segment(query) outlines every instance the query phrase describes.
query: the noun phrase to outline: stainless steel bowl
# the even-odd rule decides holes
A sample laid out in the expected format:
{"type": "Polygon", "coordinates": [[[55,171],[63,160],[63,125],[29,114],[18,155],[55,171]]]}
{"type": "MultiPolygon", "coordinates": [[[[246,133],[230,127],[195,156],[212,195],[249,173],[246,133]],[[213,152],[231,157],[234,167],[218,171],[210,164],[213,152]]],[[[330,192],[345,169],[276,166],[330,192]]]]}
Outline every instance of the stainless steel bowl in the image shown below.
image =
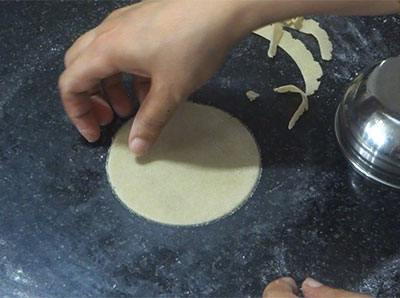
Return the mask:
{"type": "Polygon", "coordinates": [[[357,171],[366,177],[384,184],[400,189],[400,55],[385,60],[366,70],[357,77],[347,90],[343,100],[338,107],[335,119],[335,129],[337,138],[343,153],[357,171]]]}

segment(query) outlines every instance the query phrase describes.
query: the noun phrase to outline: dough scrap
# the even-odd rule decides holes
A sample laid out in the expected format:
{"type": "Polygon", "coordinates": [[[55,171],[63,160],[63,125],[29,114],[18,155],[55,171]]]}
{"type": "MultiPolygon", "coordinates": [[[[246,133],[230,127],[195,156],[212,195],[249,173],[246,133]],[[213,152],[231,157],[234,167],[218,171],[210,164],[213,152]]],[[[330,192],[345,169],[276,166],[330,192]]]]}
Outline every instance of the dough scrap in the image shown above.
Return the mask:
{"type": "MultiPolygon", "coordinates": [[[[323,74],[322,69],[319,63],[315,61],[311,53],[300,40],[293,38],[291,34],[287,31],[283,31],[283,34],[279,45],[284,51],[288,53],[295,62],[299,68],[305,82],[305,93],[312,96],[319,87],[320,83],[319,79],[321,78],[323,74]]],[[[273,25],[269,25],[253,31],[253,32],[258,35],[271,41],[273,38],[273,25]]]]}
{"type": "Polygon", "coordinates": [[[308,110],[309,106],[308,102],[308,98],[306,94],[300,89],[294,85],[286,85],[274,89],[275,92],[282,93],[291,92],[298,93],[302,96],[302,101],[298,108],[293,115],[290,121],[289,122],[288,129],[291,130],[294,126],[298,120],[304,113],[304,112],[308,110]]]}
{"type": "Polygon", "coordinates": [[[260,94],[252,90],[250,90],[246,92],[246,95],[247,97],[250,101],[251,102],[257,99],[260,95],[260,94]]]}
{"type": "Polygon", "coordinates": [[[239,120],[220,110],[212,107],[193,103],[186,102],[181,104],[148,154],[137,159],[128,147],[128,138],[132,120],[124,124],[118,132],[111,146],[107,163],[107,171],[110,182],[116,194],[127,207],[136,213],[148,219],[165,224],[178,225],[192,225],[205,223],[233,213],[250,197],[253,190],[256,186],[261,173],[261,160],[257,144],[249,131],[239,120]]]}
{"type": "Polygon", "coordinates": [[[268,54],[270,58],[274,57],[276,53],[278,45],[290,55],[301,71],[305,84],[306,93],[294,85],[281,86],[273,90],[280,93],[291,92],[299,93],[302,97],[302,101],[298,108],[292,117],[288,126],[289,130],[293,128],[295,124],[298,120],[309,107],[307,95],[311,95],[319,88],[320,82],[319,80],[323,74],[322,69],[319,63],[315,61],[311,53],[301,41],[293,38],[291,34],[283,30],[283,26],[298,30],[303,33],[312,35],[317,40],[320,50],[322,59],[328,61],[332,59],[332,54],[333,46],[326,31],[319,26],[319,23],[311,19],[304,20],[304,17],[297,17],[263,27],[252,32],[269,40],[270,44],[268,54]]]}
{"type": "Polygon", "coordinates": [[[320,50],[322,60],[328,61],[332,59],[333,46],[326,31],[319,26],[319,23],[314,20],[310,19],[302,20],[302,25],[299,29],[294,22],[289,27],[296,29],[303,33],[312,35],[317,40],[320,50]]]}
{"type": "Polygon", "coordinates": [[[284,26],[292,27],[293,28],[297,30],[302,29],[300,28],[304,25],[303,24],[304,17],[300,16],[301,17],[297,17],[290,19],[286,20],[282,22],[284,26]]]}
{"type": "Polygon", "coordinates": [[[281,40],[283,33],[283,27],[282,23],[274,23],[276,24],[272,24],[273,28],[273,36],[269,46],[268,55],[271,59],[272,58],[276,55],[277,49],[278,46],[281,40]]]}

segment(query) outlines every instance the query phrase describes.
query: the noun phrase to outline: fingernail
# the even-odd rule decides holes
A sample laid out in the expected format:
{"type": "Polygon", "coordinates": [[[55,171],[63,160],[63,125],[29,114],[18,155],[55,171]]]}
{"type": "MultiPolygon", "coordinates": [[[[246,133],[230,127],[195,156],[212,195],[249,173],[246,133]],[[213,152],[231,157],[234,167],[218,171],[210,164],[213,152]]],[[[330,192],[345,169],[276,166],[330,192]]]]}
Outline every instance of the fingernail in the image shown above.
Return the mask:
{"type": "Polygon", "coordinates": [[[311,278],[307,278],[304,282],[303,285],[305,285],[309,287],[316,288],[323,286],[323,284],[316,280],[311,278]]]}
{"type": "Polygon", "coordinates": [[[137,155],[140,156],[146,153],[150,146],[150,143],[142,138],[137,137],[133,139],[130,145],[130,149],[137,155]]]}

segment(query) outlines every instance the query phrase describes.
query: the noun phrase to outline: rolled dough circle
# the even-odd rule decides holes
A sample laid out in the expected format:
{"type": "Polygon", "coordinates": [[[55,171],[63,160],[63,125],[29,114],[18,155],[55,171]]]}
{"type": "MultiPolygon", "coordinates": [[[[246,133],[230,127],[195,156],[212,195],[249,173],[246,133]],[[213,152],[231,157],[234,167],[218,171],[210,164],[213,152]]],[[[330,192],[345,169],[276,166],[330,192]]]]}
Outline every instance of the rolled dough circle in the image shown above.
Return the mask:
{"type": "Polygon", "coordinates": [[[184,102],[177,110],[148,154],[138,158],[128,149],[128,140],[132,119],[124,124],[117,133],[110,148],[107,164],[108,177],[116,195],[132,211],[148,219],[165,224],[178,225],[191,225],[200,224],[215,220],[232,213],[242,205],[251,194],[257,183],[261,172],[261,163],[259,151],[253,136],[241,122],[228,114],[216,108],[188,102],[184,102]]]}

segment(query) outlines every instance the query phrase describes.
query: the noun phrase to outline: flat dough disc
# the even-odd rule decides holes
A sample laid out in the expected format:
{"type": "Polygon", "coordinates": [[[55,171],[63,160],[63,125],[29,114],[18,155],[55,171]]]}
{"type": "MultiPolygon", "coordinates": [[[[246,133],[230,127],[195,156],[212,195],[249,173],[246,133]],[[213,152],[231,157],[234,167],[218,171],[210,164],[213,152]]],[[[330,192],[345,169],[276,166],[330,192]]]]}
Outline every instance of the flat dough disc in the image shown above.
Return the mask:
{"type": "Polygon", "coordinates": [[[186,102],[181,104],[154,146],[146,156],[136,158],[128,147],[128,138],[132,120],[122,126],[115,138],[110,149],[107,165],[109,180],[116,194],[127,207],[136,213],[146,218],[162,223],[174,225],[190,225],[206,223],[232,213],[243,204],[246,199],[250,196],[258,181],[261,171],[259,150],[252,135],[242,123],[228,114],[218,109],[208,106],[186,102]]]}

